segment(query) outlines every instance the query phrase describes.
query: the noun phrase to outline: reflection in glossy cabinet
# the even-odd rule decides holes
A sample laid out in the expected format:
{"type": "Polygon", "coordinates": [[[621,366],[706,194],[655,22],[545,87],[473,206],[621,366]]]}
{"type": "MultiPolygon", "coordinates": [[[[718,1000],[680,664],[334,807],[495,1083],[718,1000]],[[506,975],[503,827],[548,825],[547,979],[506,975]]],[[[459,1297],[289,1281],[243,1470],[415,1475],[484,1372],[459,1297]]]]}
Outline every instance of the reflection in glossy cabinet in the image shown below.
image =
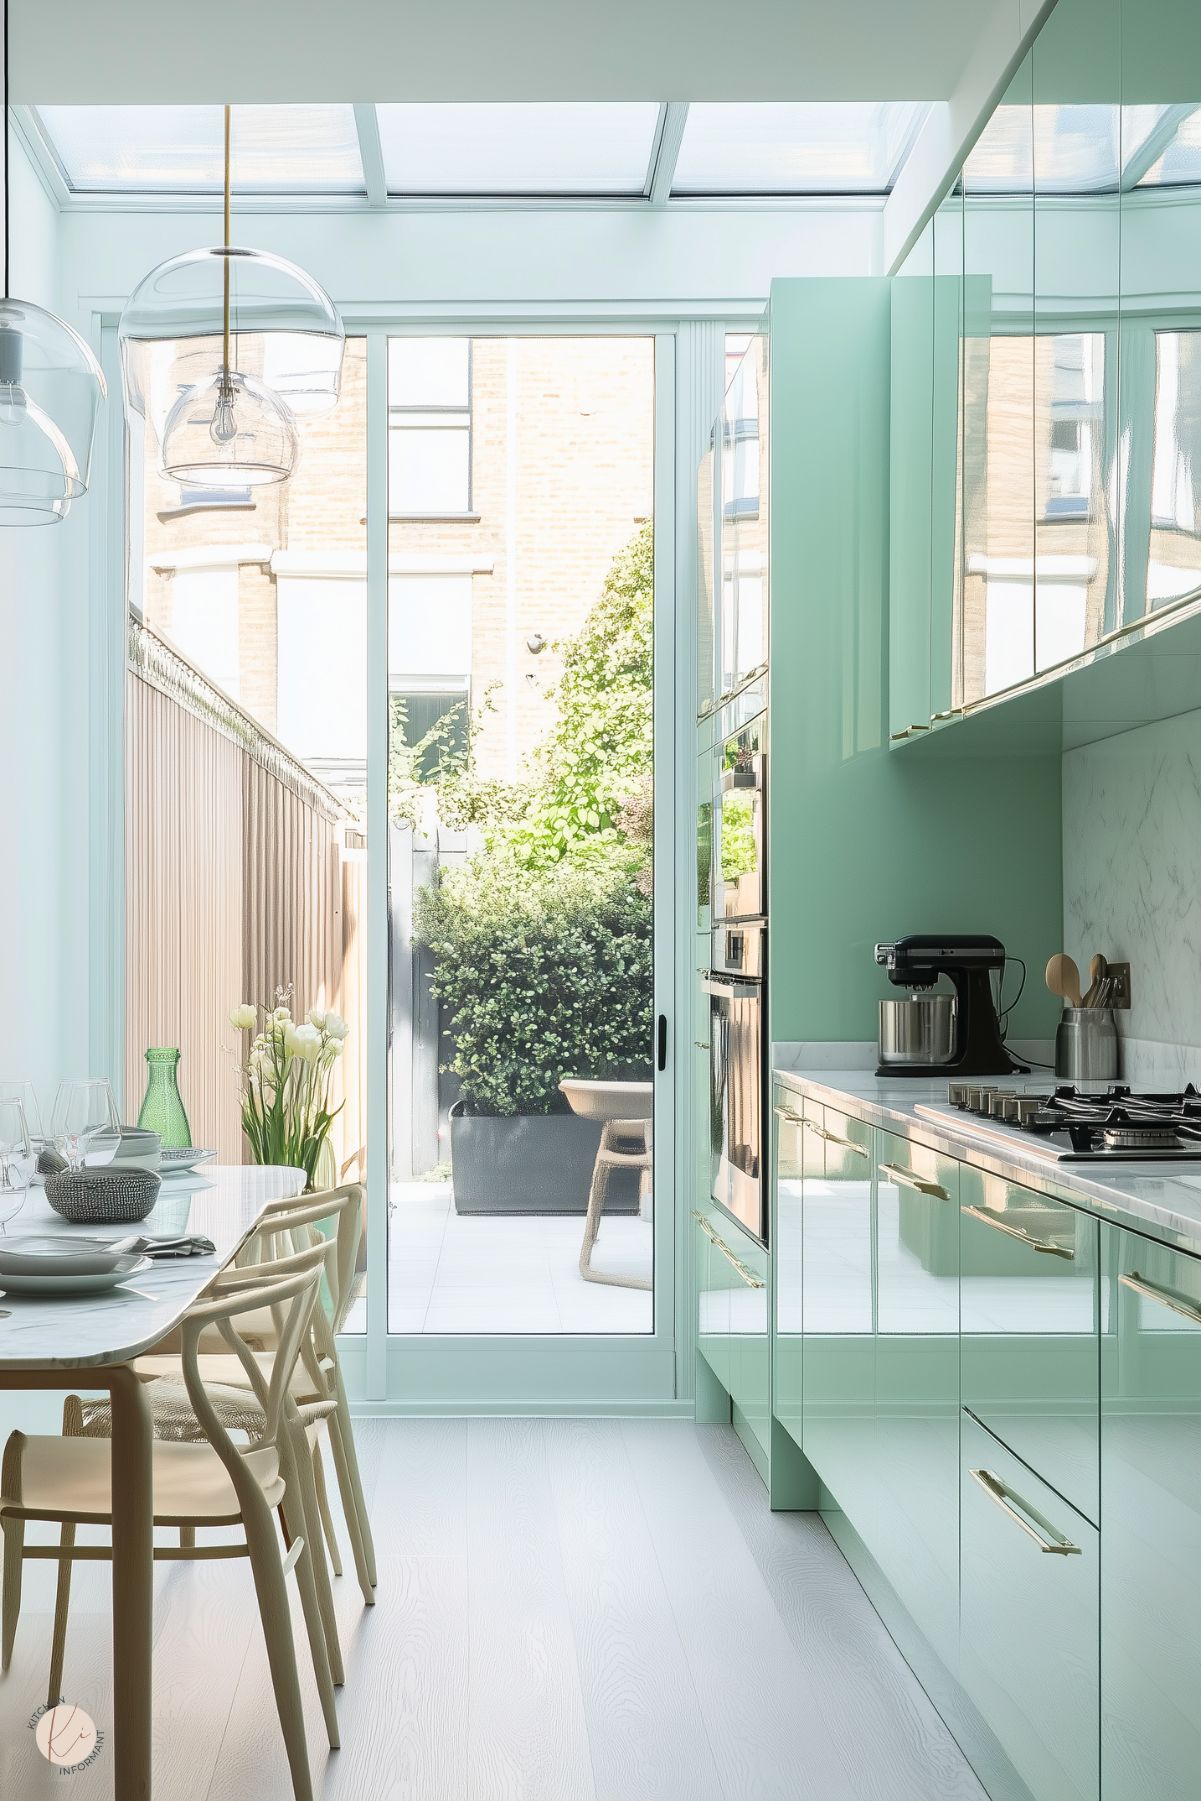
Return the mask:
{"type": "Polygon", "coordinates": [[[802,1440],[804,1451],[839,1506],[866,1539],[877,1500],[875,1449],[875,1352],[872,1266],[872,1217],[873,1201],[872,1128],[826,1108],[820,1125],[809,1121],[805,1130],[822,1144],[822,1174],[806,1179],[802,1232],[802,1309],[804,1328],[802,1383],[802,1440]]]}
{"type": "Polygon", "coordinates": [[[1093,1521],[1098,1520],[1099,1450],[1098,1224],[1095,1217],[964,1164],[961,1177],[961,1379],[963,1404],[1047,1481],[1093,1521]]]}
{"type": "Polygon", "coordinates": [[[1035,1801],[1099,1801],[1099,1533],[965,1413],[962,1423],[961,1544],[961,1680],[1035,1801]]]}
{"type": "Polygon", "coordinates": [[[1106,1314],[1102,1362],[1102,1789],[1104,1801],[1194,1801],[1201,1790],[1201,1396],[1201,1260],[1115,1227],[1103,1231],[1106,1314]]]}
{"type": "Polygon", "coordinates": [[[877,1283],[876,1401],[877,1456],[882,1491],[873,1547],[879,1564],[906,1609],[949,1670],[955,1670],[958,1654],[959,1448],[959,1165],[922,1146],[880,1131],[876,1135],[876,1253],[877,1283]]]}
{"type": "Polygon", "coordinates": [[[775,1287],[775,1321],[773,1341],[773,1412],[799,1446],[803,1440],[802,1411],[802,1229],[805,1176],[820,1178],[823,1172],[823,1141],[804,1124],[821,1126],[822,1107],[781,1085],[774,1091],[774,1118],[776,1137],[775,1215],[772,1224],[773,1264],[775,1287]]]}

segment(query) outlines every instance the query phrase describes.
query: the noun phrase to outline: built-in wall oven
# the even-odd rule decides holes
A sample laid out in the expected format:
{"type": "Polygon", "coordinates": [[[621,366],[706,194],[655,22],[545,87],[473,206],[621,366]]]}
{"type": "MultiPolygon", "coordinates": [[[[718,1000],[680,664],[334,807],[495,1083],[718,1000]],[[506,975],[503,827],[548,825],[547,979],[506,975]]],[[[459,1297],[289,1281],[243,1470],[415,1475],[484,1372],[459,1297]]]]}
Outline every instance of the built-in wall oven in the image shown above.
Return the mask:
{"type": "Polygon", "coordinates": [[[710,1188],[712,1198],[761,1241],[767,1243],[765,1103],[766,1017],[766,906],[765,775],[766,715],[761,715],[725,739],[716,762],[712,815],[713,911],[709,973],[704,986],[709,999],[710,1088],[709,1102],[710,1188]]]}

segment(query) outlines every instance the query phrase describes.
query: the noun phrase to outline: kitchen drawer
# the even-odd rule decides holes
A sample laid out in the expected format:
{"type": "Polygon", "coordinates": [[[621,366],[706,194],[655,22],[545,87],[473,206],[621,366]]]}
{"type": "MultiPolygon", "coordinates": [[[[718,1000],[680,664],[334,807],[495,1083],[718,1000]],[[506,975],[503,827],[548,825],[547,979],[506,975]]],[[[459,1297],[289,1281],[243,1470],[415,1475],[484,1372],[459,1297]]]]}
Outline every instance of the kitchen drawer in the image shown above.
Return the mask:
{"type": "Polygon", "coordinates": [[[952,1159],[885,1132],[876,1132],[876,1432],[881,1491],[873,1545],[878,1563],[904,1606],[949,1670],[957,1667],[959,1619],[959,1164],[952,1159]]]}
{"type": "Polygon", "coordinates": [[[804,1451],[823,1482],[864,1538],[869,1540],[877,1499],[875,1451],[875,1364],[873,1250],[873,1128],[825,1107],[820,1121],[806,1119],[804,1132],[821,1150],[820,1174],[805,1178],[802,1224],[802,1439],[804,1451]]]}
{"type": "Polygon", "coordinates": [[[962,1419],[960,1679],[1035,1801],[1099,1801],[1100,1679],[1100,1536],[1097,1530],[967,1414],[962,1419]]]}
{"type": "Polygon", "coordinates": [[[1095,1523],[1099,1518],[1099,1418],[1098,1221],[1090,1215],[964,1164],[960,1184],[961,1400],[982,1422],[1055,1489],[1095,1523]]]}
{"type": "Polygon", "coordinates": [[[773,1411],[799,1445],[802,1441],[802,1223],[805,1176],[820,1178],[823,1172],[824,1140],[804,1128],[804,1120],[821,1126],[822,1106],[784,1086],[776,1086],[773,1099],[776,1153],[775,1166],[774,1215],[771,1225],[772,1260],[775,1288],[773,1352],[773,1411]]]}
{"type": "Polygon", "coordinates": [[[719,1216],[697,1210],[694,1215],[699,1233],[698,1266],[705,1273],[698,1285],[698,1347],[738,1408],[766,1455],[770,1444],[770,1364],[768,1262],[764,1248],[719,1216]]]}
{"type": "Polygon", "coordinates": [[[1101,1376],[1102,1621],[1102,1791],[1105,1801],[1196,1801],[1201,1791],[1201,1399],[1201,1260],[1129,1231],[1107,1226],[1102,1229],[1105,1312],[1101,1376]]]}

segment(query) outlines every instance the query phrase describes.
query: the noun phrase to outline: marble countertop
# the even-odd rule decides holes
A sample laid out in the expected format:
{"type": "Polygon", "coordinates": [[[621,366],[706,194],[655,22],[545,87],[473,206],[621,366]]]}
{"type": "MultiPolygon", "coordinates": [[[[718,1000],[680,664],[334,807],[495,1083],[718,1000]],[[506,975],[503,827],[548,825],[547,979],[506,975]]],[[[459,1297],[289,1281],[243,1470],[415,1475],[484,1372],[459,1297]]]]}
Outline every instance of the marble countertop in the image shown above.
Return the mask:
{"type": "Polygon", "coordinates": [[[216,1248],[212,1255],[156,1261],[130,1283],[96,1295],[42,1300],[4,1292],[0,1276],[0,1370],[53,1366],[82,1367],[124,1362],[148,1350],[172,1329],[219,1269],[229,1262],[250,1233],[268,1203],[300,1194],[306,1182],[302,1171],[279,1167],[209,1166],[191,1175],[164,1179],[156,1206],[143,1222],[128,1226],[74,1226],[52,1211],[41,1188],[31,1188],[21,1212],[7,1224],[6,1241],[19,1248],[21,1238],[48,1234],[116,1238],[134,1233],[165,1237],[188,1232],[210,1237],[216,1248]]]}
{"type": "MultiPolygon", "coordinates": [[[[778,1081],[858,1119],[896,1132],[997,1175],[1092,1212],[1103,1218],[1201,1254],[1201,1161],[1172,1164],[1132,1161],[1113,1164],[1051,1163],[1018,1143],[1001,1148],[974,1137],[968,1128],[958,1133],[951,1122],[936,1122],[914,1112],[918,1103],[946,1104],[946,1079],[879,1077],[865,1068],[838,1069],[777,1066],[773,1072],[778,1081]]],[[[1045,1088],[1049,1078],[1045,1073],[1000,1082],[996,1085],[1020,1090],[1045,1088]]]]}

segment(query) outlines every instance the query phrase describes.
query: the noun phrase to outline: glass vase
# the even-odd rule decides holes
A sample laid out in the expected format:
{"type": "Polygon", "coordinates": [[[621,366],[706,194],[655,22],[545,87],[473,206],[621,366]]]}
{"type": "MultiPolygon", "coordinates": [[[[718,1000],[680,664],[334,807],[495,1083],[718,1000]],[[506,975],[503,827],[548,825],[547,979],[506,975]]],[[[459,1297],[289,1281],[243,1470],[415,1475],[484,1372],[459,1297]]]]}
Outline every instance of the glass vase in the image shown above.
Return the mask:
{"type": "Polygon", "coordinates": [[[192,1144],[191,1129],[179,1091],[177,1076],[180,1054],[178,1048],[147,1048],[145,1055],[148,1071],[147,1087],[138,1117],[137,1126],[158,1133],[163,1149],[188,1147],[192,1144]]]}

